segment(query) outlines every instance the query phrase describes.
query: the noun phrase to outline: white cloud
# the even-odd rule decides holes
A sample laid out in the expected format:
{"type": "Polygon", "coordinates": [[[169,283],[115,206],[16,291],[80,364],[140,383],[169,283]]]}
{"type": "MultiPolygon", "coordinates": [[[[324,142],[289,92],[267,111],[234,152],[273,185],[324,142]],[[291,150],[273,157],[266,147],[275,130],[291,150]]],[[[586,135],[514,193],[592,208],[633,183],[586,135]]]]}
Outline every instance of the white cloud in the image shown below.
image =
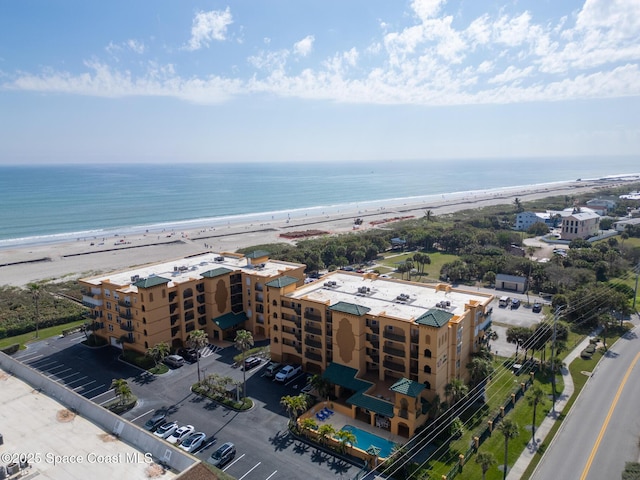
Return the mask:
{"type": "Polygon", "coordinates": [[[129,48],[130,49],[134,52],[138,54],[143,54],[145,51],[145,44],[134,39],[129,39],[126,43],[129,48]]]}
{"type": "Polygon", "coordinates": [[[195,16],[193,20],[191,32],[191,37],[186,48],[189,50],[198,50],[204,46],[208,46],[212,40],[222,41],[226,39],[227,28],[233,21],[229,6],[223,11],[198,12],[195,16]]]}
{"type": "Polygon", "coordinates": [[[489,79],[488,82],[490,84],[502,84],[516,82],[531,75],[533,71],[532,65],[524,69],[520,69],[513,66],[509,66],[505,71],[489,79]]]}
{"type": "Polygon", "coordinates": [[[309,35],[294,44],[293,48],[293,52],[297,55],[305,57],[311,53],[315,39],[314,35],[309,35]]]}

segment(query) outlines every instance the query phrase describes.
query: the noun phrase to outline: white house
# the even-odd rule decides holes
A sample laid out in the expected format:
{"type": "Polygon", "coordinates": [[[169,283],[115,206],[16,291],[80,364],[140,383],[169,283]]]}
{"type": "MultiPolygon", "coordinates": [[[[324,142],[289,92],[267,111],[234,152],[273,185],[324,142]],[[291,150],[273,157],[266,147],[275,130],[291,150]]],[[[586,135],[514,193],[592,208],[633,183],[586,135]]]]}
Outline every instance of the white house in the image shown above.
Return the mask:
{"type": "Polygon", "coordinates": [[[635,225],[640,225],[640,218],[633,218],[629,219],[621,220],[614,222],[613,227],[616,231],[620,232],[624,232],[626,230],[626,226],[628,225],[637,226],[635,225]]]}
{"type": "Polygon", "coordinates": [[[515,229],[519,231],[527,231],[530,227],[536,223],[543,223],[552,228],[553,221],[549,212],[543,213],[527,211],[516,214],[515,229]]]}

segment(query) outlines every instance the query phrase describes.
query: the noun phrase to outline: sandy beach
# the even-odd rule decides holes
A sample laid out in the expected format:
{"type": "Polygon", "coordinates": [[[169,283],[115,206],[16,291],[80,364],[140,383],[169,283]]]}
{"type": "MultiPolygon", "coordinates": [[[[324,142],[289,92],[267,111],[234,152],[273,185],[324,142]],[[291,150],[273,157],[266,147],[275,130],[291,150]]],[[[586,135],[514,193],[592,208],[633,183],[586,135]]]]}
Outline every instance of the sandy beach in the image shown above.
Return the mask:
{"type": "Polygon", "coordinates": [[[233,252],[238,249],[263,244],[294,241],[280,236],[287,233],[311,230],[319,230],[335,234],[354,231],[354,218],[362,218],[363,222],[358,230],[378,228],[390,219],[402,217],[423,217],[426,210],[431,210],[435,216],[472,208],[512,203],[517,196],[523,202],[557,195],[577,197],[582,194],[638,180],[634,177],[629,179],[618,178],[557,183],[460,194],[450,194],[413,201],[409,198],[383,206],[361,208],[354,206],[352,210],[335,211],[322,215],[311,216],[303,210],[296,211],[286,219],[264,219],[258,222],[221,225],[201,225],[182,230],[166,229],[135,234],[85,238],[65,242],[42,245],[16,246],[0,250],[0,285],[22,286],[32,282],[74,279],[110,271],[127,269],[133,266],[179,258],[207,251],[220,252],[233,252]]]}

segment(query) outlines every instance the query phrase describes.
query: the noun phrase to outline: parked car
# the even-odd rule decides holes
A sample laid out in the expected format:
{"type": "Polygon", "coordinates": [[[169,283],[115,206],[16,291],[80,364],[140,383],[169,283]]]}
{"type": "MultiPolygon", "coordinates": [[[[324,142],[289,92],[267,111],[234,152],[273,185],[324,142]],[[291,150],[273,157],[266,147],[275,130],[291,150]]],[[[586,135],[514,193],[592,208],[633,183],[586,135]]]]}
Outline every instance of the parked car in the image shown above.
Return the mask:
{"type": "Polygon", "coordinates": [[[272,378],[280,371],[283,366],[281,363],[277,362],[271,362],[267,367],[265,371],[265,376],[269,377],[267,378],[272,378]]]}
{"type": "Polygon", "coordinates": [[[244,362],[244,369],[245,371],[249,370],[253,368],[261,363],[261,361],[259,357],[251,356],[247,358],[246,358],[244,362]]]}
{"type": "Polygon", "coordinates": [[[191,363],[195,363],[201,356],[200,352],[199,352],[195,349],[184,349],[184,348],[177,351],[178,355],[182,356],[187,362],[191,363]]]}
{"type": "Polygon", "coordinates": [[[155,431],[154,435],[155,435],[161,438],[166,438],[173,434],[179,427],[178,423],[174,421],[170,421],[163,424],[155,431]]]}
{"type": "Polygon", "coordinates": [[[542,309],[542,304],[538,303],[540,302],[536,302],[533,304],[532,311],[534,313],[539,313],[542,309]]]}
{"type": "Polygon", "coordinates": [[[279,382],[285,382],[289,380],[297,375],[301,372],[301,366],[297,365],[286,365],[283,369],[278,372],[275,377],[275,380],[279,382]]]}
{"type": "Polygon", "coordinates": [[[178,368],[183,366],[185,362],[184,358],[182,356],[178,355],[168,355],[164,360],[165,363],[169,366],[174,368],[178,368]]]}
{"type": "Polygon", "coordinates": [[[516,298],[513,298],[511,302],[511,309],[515,309],[519,308],[520,304],[520,300],[516,298]]]}
{"type": "Polygon", "coordinates": [[[166,411],[160,410],[155,412],[153,416],[143,425],[146,430],[153,431],[158,427],[164,423],[166,418],[166,411]]]}
{"type": "Polygon", "coordinates": [[[196,433],[191,433],[188,437],[184,439],[180,445],[180,448],[190,453],[194,452],[196,450],[202,446],[206,438],[206,434],[202,432],[194,432],[196,433]]]}
{"type": "Polygon", "coordinates": [[[187,436],[194,432],[195,428],[191,425],[186,425],[181,427],[180,427],[172,434],[166,439],[169,443],[174,444],[180,444],[184,440],[185,440],[187,436]]]}
{"type": "Polygon", "coordinates": [[[214,452],[211,455],[207,460],[207,462],[217,467],[221,467],[222,466],[234,458],[236,451],[234,444],[230,442],[226,442],[221,446],[214,452]]]}

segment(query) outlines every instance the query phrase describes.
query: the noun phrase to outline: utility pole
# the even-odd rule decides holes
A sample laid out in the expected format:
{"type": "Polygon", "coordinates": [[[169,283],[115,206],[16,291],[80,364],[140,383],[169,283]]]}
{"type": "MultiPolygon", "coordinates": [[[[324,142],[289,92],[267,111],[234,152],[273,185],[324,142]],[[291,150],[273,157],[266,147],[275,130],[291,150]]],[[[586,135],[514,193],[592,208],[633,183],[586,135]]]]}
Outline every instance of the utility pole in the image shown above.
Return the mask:
{"type": "Polygon", "coordinates": [[[552,339],[551,354],[551,371],[552,393],[552,411],[555,415],[556,392],[556,388],[555,355],[556,331],[556,326],[561,312],[565,307],[561,306],[556,309],[554,314],[553,325],[552,339]]]}

